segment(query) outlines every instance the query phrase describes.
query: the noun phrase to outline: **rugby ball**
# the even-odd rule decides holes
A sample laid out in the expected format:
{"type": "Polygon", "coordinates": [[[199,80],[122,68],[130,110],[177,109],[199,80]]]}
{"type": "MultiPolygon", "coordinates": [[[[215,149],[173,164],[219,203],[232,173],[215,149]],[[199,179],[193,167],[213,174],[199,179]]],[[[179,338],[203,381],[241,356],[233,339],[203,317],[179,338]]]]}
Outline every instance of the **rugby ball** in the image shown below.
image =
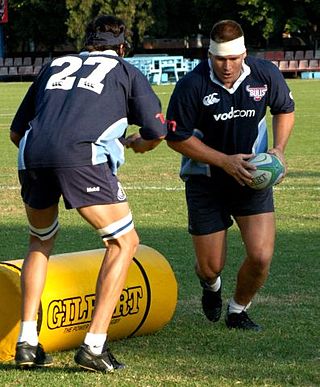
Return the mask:
{"type": "Polygon", "coordinates": [[[260,190],[265,189],[271,187],[279,182],[283,176],[285,172],[285,168],[279,158],[272,154],[266,153],[259,153],[247,161],[254,165],[258,168],[254,171],[249,170],[253,177],[252,182],[249,186],[256,190],[260,190]]]}

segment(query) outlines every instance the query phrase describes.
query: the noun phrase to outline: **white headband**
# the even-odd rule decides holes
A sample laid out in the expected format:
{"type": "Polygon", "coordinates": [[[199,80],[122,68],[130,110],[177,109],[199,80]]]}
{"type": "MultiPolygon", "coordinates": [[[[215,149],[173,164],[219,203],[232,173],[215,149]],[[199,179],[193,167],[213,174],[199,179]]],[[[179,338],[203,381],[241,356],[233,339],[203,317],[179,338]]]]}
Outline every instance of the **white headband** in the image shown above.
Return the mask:
{"type": "Polygon", "coordinates": [[[244,53],[245,53],[246,49],[244,41],[244,36],[239,37],[233,40],[221,43],[218,43],[211,39],[210,40],[209,51],[212,55],[225,57],[223,56],[240,55],[244,53]]]}

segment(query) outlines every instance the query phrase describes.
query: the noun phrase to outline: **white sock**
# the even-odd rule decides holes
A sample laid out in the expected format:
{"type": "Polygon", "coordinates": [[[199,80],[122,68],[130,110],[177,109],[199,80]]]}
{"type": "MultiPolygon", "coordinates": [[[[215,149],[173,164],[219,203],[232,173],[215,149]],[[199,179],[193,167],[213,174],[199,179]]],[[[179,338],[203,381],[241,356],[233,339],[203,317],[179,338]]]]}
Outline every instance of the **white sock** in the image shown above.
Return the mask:
{"type": "Polygon", "coordinates": [[[20,326],[20,332],[18,338],[18,342],[22,342],[27,341],[30,345],[34,346],[38,345],[37,323],[37,322],[38,321],[21,321],[20,326]]]}
{"type": "Polygon", "coordinates": [[[235,302],[234,298],[231,298],[228,304],[228,312],[229,314],[233,313],[237,313],[238,314],[242,312],[247,310],[250,307],[251,303],[251,301],[249,304],[245,305],[241,305],[235,302]]]}
{"type": "Polygon", "coordinates": [[[211,291],[216,292],[220,289],[221,285],[221,278],[222,277],[218,276],[215,281],[214,283],[210,284],[206,282],[205,283],[205,288],[211,290],[211,291]]]}
{"type": "Polygon", "coordinates": [[[102,353],[103,347],[107,337],[107,334],[96,334],[89,332],[85,335],[84,344],[88,345],[89,346],[91,351],[95,354],[98,355],[102,353]]]}

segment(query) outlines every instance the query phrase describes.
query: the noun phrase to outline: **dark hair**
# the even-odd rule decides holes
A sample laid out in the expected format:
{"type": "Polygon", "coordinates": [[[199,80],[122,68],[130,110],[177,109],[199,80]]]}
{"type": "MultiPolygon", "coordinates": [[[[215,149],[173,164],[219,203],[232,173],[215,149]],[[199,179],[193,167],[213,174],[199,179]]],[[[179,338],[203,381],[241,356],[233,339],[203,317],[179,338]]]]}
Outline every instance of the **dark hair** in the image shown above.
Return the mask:
{"type": "Polygon", "coordinates": [[[102,15],[97,17],[88,24],[86,31],[86,37],[85,48],[89,51],[102,51],[110,49],[117,51],[120,45],[125,43],[125,32],[126,28],[124,22],[119,18],[115,16],[109,15],[102,15]]]}
{"type": "Polygon", "coordinates": [[[244,34],[242,28],[238,23],[233,20],[223,20],[214,24],[211,31],[210,35],[210,39],[218,43],[221,43],[230,41],[245,35],[244,34]]]}

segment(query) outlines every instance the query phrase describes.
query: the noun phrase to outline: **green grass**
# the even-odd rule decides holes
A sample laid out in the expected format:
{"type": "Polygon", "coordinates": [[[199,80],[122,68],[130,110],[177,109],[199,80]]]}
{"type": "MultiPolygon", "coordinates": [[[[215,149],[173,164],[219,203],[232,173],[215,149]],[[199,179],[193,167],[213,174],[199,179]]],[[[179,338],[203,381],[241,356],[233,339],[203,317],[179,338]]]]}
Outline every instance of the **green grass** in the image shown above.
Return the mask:
{"type": "MultiPolygon", "coordinates": [[[[319,199],[320,163],[319,158],[320,82],[316,80],[288,80],[296,101],[296,125],[287,149],[289,175],[275,190],[277,214],[277,236],[276,249],[269,279],[257,296],[250,311],[253,318],[266,328],[261,334],[227,331],[223,321],[212,324],[202,316],[200,304],[200,289],[193,271],[194,257],[191,242],[186,230],[186,209],[182,182],[178,178],[180,157],[163,143],[154,151],[139,156],[130,150],[126,151],[127,163],[121,168],[119,176],[127,192],[141,242],[160,251],[171,264],[179,284],[179,296],[175,315],[167,326],[151,335],[119,340],[111,343],[113,352],[128,365],[126,370],[112,375],[104,375],[82,372],[73,363],[73,351],[54,353],[55,365],[49,370],[20,371],[15,369],[12,362],[0,364],[0,381],[2,386],[45,386],[52,382],[56,386],[223,386],[320,386],[319,319],[319,278],[320,222],[319,199]]],[[[8,138],[9,126],[17,107],[29,84],[0,84],[0,260],[23,258],[27,245],[27,226],[20,198],[16,173],[16,150],[8,138]]],[[[65,211],[61,205],[60,221],[62,226],[54,253],[93,249],[103,247],[98,237],[78,216],[75,211],[65,211]]],[[[231,227],[229,234],[228,262],[223,273],[223,295],[225,304],[233,292],[237,270],[243,256],[243,247],[236,227],[231,227]]],[[[155,88],[165,109],[173,86],[160,86],[155,88]]]]}

